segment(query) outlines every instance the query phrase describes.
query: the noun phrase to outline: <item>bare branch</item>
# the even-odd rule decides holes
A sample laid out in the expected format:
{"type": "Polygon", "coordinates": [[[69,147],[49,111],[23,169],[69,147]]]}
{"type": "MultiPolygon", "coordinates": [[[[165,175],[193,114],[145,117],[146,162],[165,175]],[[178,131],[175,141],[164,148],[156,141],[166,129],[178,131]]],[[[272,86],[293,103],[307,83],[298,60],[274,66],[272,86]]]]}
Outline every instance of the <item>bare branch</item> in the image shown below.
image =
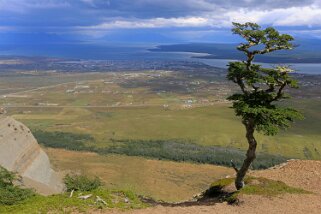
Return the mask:
{"type": "Polygon", "coordinates": [[[231,164],[232,168],[236,171],[237,174],[239,170],[237,168],[233,161],[234,160],[231,160],[231,164]]]}

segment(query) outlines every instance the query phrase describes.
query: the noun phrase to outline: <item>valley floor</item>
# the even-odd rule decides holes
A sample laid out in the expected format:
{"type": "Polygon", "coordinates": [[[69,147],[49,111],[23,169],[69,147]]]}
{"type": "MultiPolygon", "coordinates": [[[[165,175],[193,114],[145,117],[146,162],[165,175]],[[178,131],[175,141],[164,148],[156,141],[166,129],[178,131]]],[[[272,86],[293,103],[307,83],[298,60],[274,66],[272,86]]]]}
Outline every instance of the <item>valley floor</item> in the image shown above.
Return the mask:
{"type": "MultiPolygon", "coordinates": [[[[291,186],[299,187],[312,192],[312,194],[291,194],[275,197],[266,197],[255,195],[245,195],[241,197],[241,205],[229,205],[225,203],[220,203],[213,206],[202,206],[180,207],[164,207],[160,206],[139,210],[128,211],[128,214],[191,214],[210,213],[212,214],[217,213],[221,214],[240,213],[267,213],[271,214],[276,213],[287,213],[291,214],[298,213],[320,213],[321,207],[321,161],[313,161],[291,160],[287,164],[271,169],[252,172],[251,175],[282,181],[291,186]]],[[[115,211],[108,211],[104,213],[111,213],[115,214],[119,212],[115,211]]]]}

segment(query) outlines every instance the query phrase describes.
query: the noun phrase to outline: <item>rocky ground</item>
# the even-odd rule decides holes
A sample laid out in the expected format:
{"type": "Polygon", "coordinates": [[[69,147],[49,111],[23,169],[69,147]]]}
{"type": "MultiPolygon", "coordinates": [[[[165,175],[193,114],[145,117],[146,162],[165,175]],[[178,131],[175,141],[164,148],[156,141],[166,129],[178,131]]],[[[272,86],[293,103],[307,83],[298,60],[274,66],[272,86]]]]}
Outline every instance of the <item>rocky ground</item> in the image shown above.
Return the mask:
{"type": "MultiPolygon", "coordinates": [[[[158,206],[140,210],[133,210],[125,213],[130,214],[198,214],[209,213],[213,214],[218,213],[218,214],[243,213],[267,213],[271,214],[276,213],[290,213],[288,214],[301,213],[308,214],[316,213],[316,214],[321,212],[321,161],[314,161],[292,160],[287,163],[271,169],[251,172],[251,176],[256,176],[263,177],[275,180],[279,180],[284,182],[290,186],[302,188],[312,192],[312,194],[290,194],[274,197],[267,197],[255,195],[244,195],[240,197],[241,203],[238,205],[229,205],[226,203],[220,203],[210,206],[169,207],[158,206]]],[[[103,213],[111,213],[115,214],[119,211],[106,211],[103,213]]]]}

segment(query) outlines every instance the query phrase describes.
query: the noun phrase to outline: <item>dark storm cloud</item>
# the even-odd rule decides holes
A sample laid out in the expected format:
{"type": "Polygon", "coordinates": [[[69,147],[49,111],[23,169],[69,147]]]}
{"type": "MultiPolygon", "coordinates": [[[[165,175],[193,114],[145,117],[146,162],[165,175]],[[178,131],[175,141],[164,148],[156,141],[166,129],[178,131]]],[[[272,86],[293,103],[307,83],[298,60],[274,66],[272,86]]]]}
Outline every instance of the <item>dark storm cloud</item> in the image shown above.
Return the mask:
{"type": "Polygon", "coordinates": [[[250,9],[267,10],[279,8],[286,8],[293,7],[310,5],[317,1],[313,0],[88,0],[83,2],[97,9],[116,12],[125,16],[132,16],[144,18],[159,17],[172,17],[192,15],[198,15],[205,12],[214,12],[222,10],[233,10],[243,8],[250,9]]]}
{"type": "MultiPolygon", "coordinates": [[[[69,34],[78,34],[98,36],[108,33],[114,30],[124,29],[161,28],[184,28],[182,31],[186,37],[190,31],[190,35],[196,35],[192,31],[199,29],[201,33],[216,28],[225,28],[230,26],[231,21],[254,21],[263,24],[282,26],[295,26],[307,28],[321,25],[321,4],[320,0],[0,0],[0,32],[10,31],[25,32],[35,32],[69,34]]],[[[171,33],[172,29],[167,32],[171,33]]]]}
{"type": "Polygon", "coordinates": [[[98,22],[102,19],[107,18],[115,18],[119,17],[128,18],[146,18],[164,17],[164,18],[201,15],[205,13],[218,13],[240,9],[269,10],[279,8],[286,8],[300,6],[305,6],[314,4],[317,0],[229,0],[68,0],[0,0],[0,11],[6,15],[13,14],[17,17],[21,16],[20,22],[26,16],[37,24],[37,19],[43,18],[51,23],[55,22],[63,21],[62,25],[67,23],[74,24],[75,22],[87,24],[89,22],[98,22]]]}

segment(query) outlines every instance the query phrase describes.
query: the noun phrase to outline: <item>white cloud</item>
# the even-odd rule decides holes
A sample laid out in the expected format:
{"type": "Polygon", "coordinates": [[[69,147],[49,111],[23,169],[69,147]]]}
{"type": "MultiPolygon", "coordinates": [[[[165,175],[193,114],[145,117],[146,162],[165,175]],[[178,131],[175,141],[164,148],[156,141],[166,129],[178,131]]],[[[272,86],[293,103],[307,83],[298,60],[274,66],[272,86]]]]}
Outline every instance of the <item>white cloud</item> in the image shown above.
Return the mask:
{"type": "Polygon", "coordinates": [[[262,11],[242,9],[235,11],[228,12],[224,15],[228,18],[228,22],[236,21],[239,22],[246,22],[250,21],[252,22],[256,22],[260,24],[268,24],[276,26],[321,26],[321,8],[314,6],[307,6],[305,7],[295,7],[279,9],[265,10],[262,11]]]}
{"type": "Polygon", "coordinates": [[[145,19],[123,20],[108,21],[98,25],[86,27],[77,27],[80,28],[84,28],[97,30],[112,29],[125,29],[146,28],[153,28],[174,27],[200,27],[207,26],[210,24],[208,19],[207,18],[199,17],[182,17],[178,18],[161,18],[145,19]]]}
{"type": "Polygon", "coordinates": [[[115,29],[128,29],[151,28],[167,28],[171,27],[184,28],[182,27],[194,28],[207,27],[211,29],[216,28],[227,28],[231,27],[231,22],[256,22],[260,24],[279,26],[321,26],[321,8],[314,6],[307,6],[305,7],[295,7],[283,9],[263,10],[251,10],[242,8],[237,10],[231,11],[226,10],[216,14],[208,13],[200,14],[200,16],[170,18],[166,18],[136,19],[128,19],[114,18],[114,20],[109,20],[97,25],[82,27],[77,27],[77,29],[84,29],[101,31],[115,29]]]}
{"type": "Polygon", "coordinates": [[[277,20],[275,24],[277,25],[284,26],[303,26],[301,25],[311,26],[315,25],[317,26],[321,26],[321,8],[313,7],[303,7],[301,8],[291,8],[287,10],[283,11],[278,11],[279,14],[284,12],[284,14],[281,19],[277,20]]]}
{"type": "MultiPolygon", "coordinates": [[[[123,29],[140,29],[177,28],[181,33],[180,37],[193,37],[198,38],[202,29],[205,36],[205,31],[217,30],[221,28],[227,29],[231,27],[231,22],[257,22],[257,24],[290,27],[300,27],[296,29],[306,29],[309,27],[321,29],[321,0],[237,0],[161,0],[0,0],[0,11],[4,17],[0,22],[0,26],[11,26],[12,29],[2,27],[0,30],[4,32],[14,29],[23,31],[38,30],[48,31],[53,32],[52,28],[57,28],[57,32],[63,32],[67,33],[74,32],[81,34],[92,35],[98,37],[114,30],[123,29]]],[[[167,33],[176,33],[171,31],[167,33]]]]}

